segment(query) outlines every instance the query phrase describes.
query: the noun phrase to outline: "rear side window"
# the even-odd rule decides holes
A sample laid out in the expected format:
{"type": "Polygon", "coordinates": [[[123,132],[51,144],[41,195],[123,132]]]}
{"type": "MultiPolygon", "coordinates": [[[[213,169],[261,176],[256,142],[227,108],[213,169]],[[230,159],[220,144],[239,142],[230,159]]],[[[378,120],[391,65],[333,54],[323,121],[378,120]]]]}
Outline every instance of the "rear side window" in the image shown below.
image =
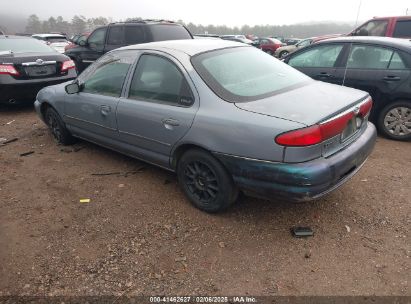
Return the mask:
{"type": "Polygon", "coordinates": [[[370,46],[362,45],[354,45],[351,50],[347,64],[347,68],[358,69],[387,69],[391,59],[393,55],[393,51],[390,49],[369,45],[370,46]]]}
{"type": "Polygon", "coordinates": [[[178,105],[183,105],[188,106],[187,101],[192,100],[191,96],[192,96],[187,83],[183,75],[174,63],[167,59],[159,56],[151,55],[143,55],[139,61],[130,87],[129,98],[139,100],[143,100],[157,102],[163,102],[178,105]]]}
{"type": "Polygon", "coordinates": [[[395,29],[393,35],[393,37],[403,38],[410,38],[411,36],[411,20],[404,20],[402,21],[397,21],[395,29]]]}
{"type": "Polygon", "coordinates": [[[124,44],[124,27],[122,26],[113,26],[109,28],[109,30],[107,42],[108,45],[120,45],[124,44]]]}
{"type": "Polygon", "coordinates": [[[312,48],[302,53],[296,55],[289,60],[288,64],[293,67],[302,68],[316,68],[332,67],[334,66],[339,55],[343,47],[343,45],[332,44],[334,45],[325,45],[312,48]]]}
{"type": "Polygon", "coordinates": [[[82,74],[80,75],[79,80],[82,85],[82,92],[103,95],[115,97],[119,97],[121,94],[123,84],[128,71],[135,58],[133,55],[110,53],[103,57],[96,63],[94,68],[87,70],[84,79],[82,74]]]}
{"type": "Polygon", "coordinates": [[[154,24],[156,25],[150,25],[149,29],[151,33],[153,42],[154,41],[176,40],[187,39],[192,39],[191,35],[190,34],[187,29],[182,26],[178,25],[154,24]]]}
{"type": "Polygon", "coordinates": [[[125,43],[128,45],[130,45],[142,43],[146,42],[145,32],[143,27],[141,26],[126,26],[125,29],[125,43]]]}

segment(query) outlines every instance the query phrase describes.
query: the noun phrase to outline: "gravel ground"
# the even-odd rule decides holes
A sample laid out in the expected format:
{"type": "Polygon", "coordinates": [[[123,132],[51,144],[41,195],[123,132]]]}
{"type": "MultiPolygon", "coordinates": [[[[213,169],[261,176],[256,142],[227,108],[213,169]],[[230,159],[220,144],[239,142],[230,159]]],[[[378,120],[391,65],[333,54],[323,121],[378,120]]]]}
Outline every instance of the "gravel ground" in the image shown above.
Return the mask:
{"type": "Polygon", "coordinates": [[[270,202],[242,196],[236,205],[223,214],[210,215],[193,208],[179,189],[174,175],[163,170],[86,142],[80,142],[71,147],[57,146],[45,126],[36,116],[32,108],[4,108],[0,108],[0,138],[11,139],[17,137],[16,141],[0,147],[0,295],[167,295],[205,294],[210,295],[410,295],[409,284],[410,279],[411,143],[397,142],[379,138],[375,149],[363,169],[351,180],[335,192],[315,202],[303,204],[291,204],[279,201],[270,202]],[[311,226],[315,233],[313,237],[298,239],[291,237],[290,226],[311,226]],[[90,203],[79,203],[84,198],[90,199],[90,203]],[[19,155],[31,151],[35,152],[25,156],[19,155]],[[109,175],[92,175],[102,173],[116,173],[109,175]]]}

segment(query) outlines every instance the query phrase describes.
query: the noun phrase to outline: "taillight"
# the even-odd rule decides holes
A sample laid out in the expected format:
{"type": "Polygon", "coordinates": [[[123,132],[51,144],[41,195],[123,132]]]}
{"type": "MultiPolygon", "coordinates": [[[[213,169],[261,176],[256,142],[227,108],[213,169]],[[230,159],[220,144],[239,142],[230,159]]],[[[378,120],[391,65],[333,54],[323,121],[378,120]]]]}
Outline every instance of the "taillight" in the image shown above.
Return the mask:
{"type": "Polygon", "coordinates": [[[363,118],[368,115],[372,107],[372,99],[368,98],[365,102],[360,105],[358,112],[350,111],[342,115],[336,117],[324,122],[308,127],[287,132],[279,135],[275,138],[275,142],[280,145],[287,146],[305,146],[314,145],[342,133],[347,126],[350,120],[357,115],[363,118]]]}
{"type": "Polygon", "coordinates": [[[276,143],[280,145],[287,146],[305,146],[314,145],[319,143],[323,140],[320,129],[319,125],[314,125],[309,127],[308,127],[281,134],[275,138],[276,143]]]}
{"type": "Polygon", "coordinates": [[[61,68],[61,72],[65,72],[69,70],[70,69],[71,69],[75,68],[75,64],[73,60],[69,60],[64,62],[63,63],[61,68]]]}
{"type": "Polygon", "coordinates": [[[5,74],[14,76],[18,76],[19,74],[19,73],[15,68],[13,65],[5,64],[0,64],[0,74],[5,74]]]}
{"type": "Polygon", "coordinates": [[[360,108],[359,112],[363,118],[364,117],[365,117],[370,113],[373,103],[371,96],[367,101],[360,106],[360,108]]]}

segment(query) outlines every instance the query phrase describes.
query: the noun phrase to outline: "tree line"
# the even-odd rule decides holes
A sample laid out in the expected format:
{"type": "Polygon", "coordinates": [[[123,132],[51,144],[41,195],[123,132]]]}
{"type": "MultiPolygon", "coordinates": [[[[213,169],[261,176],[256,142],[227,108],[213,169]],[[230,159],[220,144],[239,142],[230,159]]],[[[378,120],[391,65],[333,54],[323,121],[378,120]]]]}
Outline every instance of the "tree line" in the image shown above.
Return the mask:
{"type": "MultiPolygon", "coordinates": [[[[179,19],[177,22],[183,24],[194,34],[216,34],[220,35],[225,34],[253,34],[260,37],[267,36],[272,36],[295,37],[302,38],[321,35],[339,33],[348,33],[353,29],[353,25],[348,23],[337,23],[329,22],[283,25],[258,25],[254,26],[244,25],[240,27],[231,27],[224,25],[198,25],[191,22],[186,23],[179,19]]],[[[70,21],[66,20],[61,16],[55,17],[51,17],[46,20],[41,20],[37,15],[33,14],[28,17],[25,30],[29,34],[38,33],[61,32],[70,35],[91,31],[98,26],[105,25],[114,21],[110,18],[102,17],[91,18],[87,18],[81,15],[75,15],[70,21]]],[[[127,19],[124,21],[139,20],[143,18],[137,17],[127,19]]]]}

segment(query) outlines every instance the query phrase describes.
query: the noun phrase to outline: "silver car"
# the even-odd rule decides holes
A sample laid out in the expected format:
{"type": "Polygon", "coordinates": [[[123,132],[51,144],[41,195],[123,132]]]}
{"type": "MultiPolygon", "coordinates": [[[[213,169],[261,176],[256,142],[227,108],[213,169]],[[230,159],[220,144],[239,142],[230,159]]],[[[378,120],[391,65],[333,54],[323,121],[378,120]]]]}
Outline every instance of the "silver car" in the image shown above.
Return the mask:
{"type": "Polygon", "coordinates": [[[76,137],[87,140],[175,172],[183,191],[195,206],[207,212],[215,212],[225,209],[235,201],[239,191],[272,200],[307,201],[317,198],[335,189],[349,179],[361,168],[374,146],[376,138],[376,129],[367,119],[373,102],[366,92],[316,81],[312,79],[256,48],[235,42],[199,39],[195,40],[165,41],[124,47],[106,54],[88,68],[73,82],[47,87],[39,92],[35,105],[38,114],[50,128],[56,140],[62,144],[71,144],[76,137]]]}

